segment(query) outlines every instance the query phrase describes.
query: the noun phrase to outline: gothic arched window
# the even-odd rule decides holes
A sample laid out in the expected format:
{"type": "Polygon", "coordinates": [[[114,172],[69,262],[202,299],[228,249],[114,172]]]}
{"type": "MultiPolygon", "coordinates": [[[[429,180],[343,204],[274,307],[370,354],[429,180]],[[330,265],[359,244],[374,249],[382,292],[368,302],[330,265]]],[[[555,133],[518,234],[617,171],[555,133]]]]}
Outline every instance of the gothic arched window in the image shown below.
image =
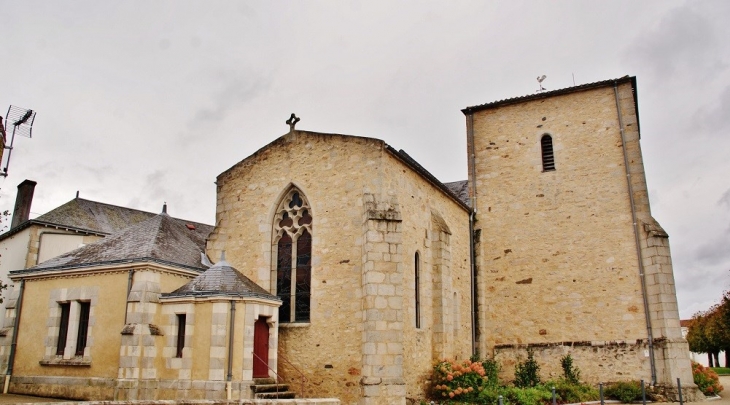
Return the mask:
{"type": "Polygon", "coordinates": [[[553,147],[552,138],[550,135],[546,134],[541,137],[541,145],[542,157],[543,171],[555,171],[555,163],[553,147]]]}
{"type": "Polygon", "coordinates": [[[273,251],[275,259],[276,295],[284,302],[279,309],[279,322],[285,323],[298,322],[310,322],[311,270],[312,242],[312,218],[309,204],[305,196],[297,188],[292,188],[285,196],[279,205],[274,221],[274,228],[273,251]]]}

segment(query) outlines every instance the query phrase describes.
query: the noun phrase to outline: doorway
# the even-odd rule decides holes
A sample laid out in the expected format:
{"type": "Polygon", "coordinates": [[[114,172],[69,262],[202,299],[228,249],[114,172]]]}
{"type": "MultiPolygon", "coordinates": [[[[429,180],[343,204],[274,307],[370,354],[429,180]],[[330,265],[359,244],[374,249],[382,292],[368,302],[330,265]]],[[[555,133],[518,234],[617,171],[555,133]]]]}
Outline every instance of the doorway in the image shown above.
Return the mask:
{"type": "Polygon", "coordinates": [[[253,378],[268,378],[269,376],[268,370],[269,352],[269,326],[266,318],[262,316],[257,319],[254,326],[254,345],[253,350],[254,354],[253,359],[253,378]]]}

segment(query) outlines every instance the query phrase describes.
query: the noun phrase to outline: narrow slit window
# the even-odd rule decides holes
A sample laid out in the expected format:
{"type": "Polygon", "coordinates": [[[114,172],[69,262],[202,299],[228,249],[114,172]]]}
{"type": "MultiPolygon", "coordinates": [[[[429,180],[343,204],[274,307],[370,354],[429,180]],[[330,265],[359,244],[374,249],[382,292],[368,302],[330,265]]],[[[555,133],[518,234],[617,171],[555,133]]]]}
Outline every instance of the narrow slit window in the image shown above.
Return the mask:
{"type": "Polygon", "coordinates": [[[90,308],[90,302],[79,302],[79,322],[75,356],[83,356],[87,343],[87,338],[89,322],[90,308]]]}
{"type": "Polygon", "coordinates": [[[186,314],[177,314],[177,324],[178,322],[176,345],[176,358],[183,358],[183,350],[185,346],[186,319],[186,314]]]}
{"type": "Polygon", "coordinates": [[[61,314],[59,328],[59,333],[58,337],[56,355],[63,356],[67,340],[69,324],[70,307],[70,303],[60,303],[61,314]]]}
{"type": "Polygon", "coordinates": [[[420,317],[421,319],[420,308],[420,272],[419,255],[416,251],[414,262],[415,284],[415,325],[417,329],[421,327],[420,317]]]}
{"type": "Polygon", "coordinates": [[[555,160],[552,139],[550,135],[545,134],[541,139],[542,162],[543,166],[543,171],[555,171],[555,160]]]}

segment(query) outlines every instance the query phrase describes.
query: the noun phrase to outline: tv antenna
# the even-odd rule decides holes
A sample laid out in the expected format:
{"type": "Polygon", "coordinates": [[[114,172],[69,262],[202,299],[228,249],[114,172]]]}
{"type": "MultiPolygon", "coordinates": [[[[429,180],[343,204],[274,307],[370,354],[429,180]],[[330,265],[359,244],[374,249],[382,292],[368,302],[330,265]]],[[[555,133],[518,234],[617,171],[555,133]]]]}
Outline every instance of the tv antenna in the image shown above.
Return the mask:
{"type": "Polygon", "coordinates": [[[0,132],[2,132],[2,146],[7,152],[3,154],[2,163],[0,169],[0,176],[7,177],[8,168],[16,134],[28,138],[32,138],[32,128],[36,115],[35,111],[11,105],[9,108],[5,118],[4,127],[2,124],[2,117],[0,117],[0,132]],[[7,133],[10,133],[10,141],[8,147],[7,133]]]}
{"type": "Polygon", "coordinates": [[[536,77],[539,84],[539,89],[535,92],[543,92],[547,90],[542,86],[542,82],[546,79],[546,75],[536,77]]]}

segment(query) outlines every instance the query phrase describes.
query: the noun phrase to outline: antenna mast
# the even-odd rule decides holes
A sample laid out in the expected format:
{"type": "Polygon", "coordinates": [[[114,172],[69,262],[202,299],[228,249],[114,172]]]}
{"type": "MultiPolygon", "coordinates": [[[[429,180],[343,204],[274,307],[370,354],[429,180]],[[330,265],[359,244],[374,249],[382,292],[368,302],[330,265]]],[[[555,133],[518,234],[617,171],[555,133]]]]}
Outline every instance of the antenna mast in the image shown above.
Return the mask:
{"type": "Polygon", "coordinates": [[[4,127],[2,124],[2,117],[0,117],[0,130],[2,138],[1,142],[3,150],[0,154],[2,157],[2,163],[0,166],[0,176],[7,177],[8,170],[15,137],[15,135],[23,136],[28,138],[32,138],[32,128],[36,115],[35,111],[11,105],[9,108],[5,118],[4,127]],[[10,132],[10,140],[9,147],[7,141],[7,132],[10,132]],[[8,153],[2,153],[5,149],[8,153]]]}

